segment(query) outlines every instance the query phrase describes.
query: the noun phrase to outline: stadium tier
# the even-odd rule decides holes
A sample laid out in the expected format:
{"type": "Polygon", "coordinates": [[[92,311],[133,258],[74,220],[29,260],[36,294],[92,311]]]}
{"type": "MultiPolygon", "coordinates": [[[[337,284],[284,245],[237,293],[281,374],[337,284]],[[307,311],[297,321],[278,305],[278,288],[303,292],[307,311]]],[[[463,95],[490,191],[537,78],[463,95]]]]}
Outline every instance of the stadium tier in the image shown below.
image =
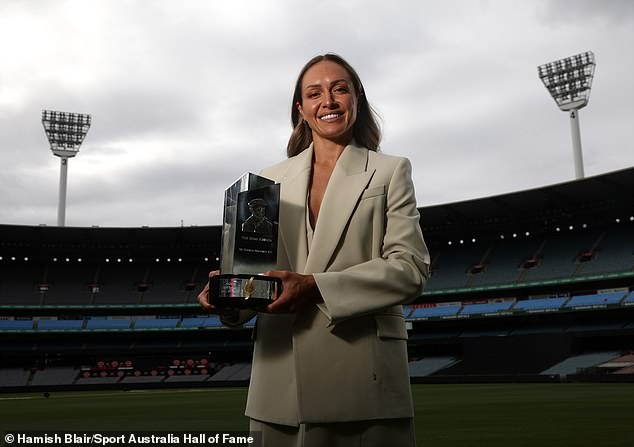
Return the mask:
{"type": "MultiPolygon", "coordinates": [[[[634,169],[629,169],[548,187],[463,202],[420,208],[421,226],[432,255],[431,275],[425,293],[404,309],[409,335],[410,371],[413,381],[530,380],[633,380],[634,317],[634,169]]],[[[142,387],[199,384],[215,386],[225,383],[242,383],[249,379],[254,321],[235,331],[222,326],[218,317],[203,314],[195,299],[207,280],[208,271],[218,268],[221,228],[217,226],[166,228],[88,228],[0,225],[0,389],[60,387],[142,387]]]]}

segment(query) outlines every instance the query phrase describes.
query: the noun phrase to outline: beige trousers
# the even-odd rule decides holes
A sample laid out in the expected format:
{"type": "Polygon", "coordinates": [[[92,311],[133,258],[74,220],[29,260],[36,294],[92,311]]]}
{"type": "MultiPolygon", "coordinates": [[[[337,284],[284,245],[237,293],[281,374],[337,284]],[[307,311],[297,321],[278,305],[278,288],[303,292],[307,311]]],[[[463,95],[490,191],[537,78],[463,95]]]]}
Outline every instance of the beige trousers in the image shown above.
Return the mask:
{"type": "Polygon", "coordinates": [[[260,432],[262,441],[261,447],[415,447],[414,419],[410,418],[402,419],[386,419],[378,420],[315,424],[301,424],[297,427],[274,424],[251,419],[250,424],[250,432],[260,432]]]}

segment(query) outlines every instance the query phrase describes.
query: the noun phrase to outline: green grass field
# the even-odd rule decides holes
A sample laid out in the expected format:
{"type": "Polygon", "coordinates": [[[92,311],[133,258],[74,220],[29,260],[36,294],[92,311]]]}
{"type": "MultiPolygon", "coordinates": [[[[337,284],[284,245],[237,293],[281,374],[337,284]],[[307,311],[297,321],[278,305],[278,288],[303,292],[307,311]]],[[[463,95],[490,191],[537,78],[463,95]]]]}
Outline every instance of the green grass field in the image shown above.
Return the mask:
{"type": "MultiPolygon", "coordinates": [[[[537,447],[560,446],[565,447],[584,446],[619,447],[634,446],[634,384],[488,384],[484,385],[413,385],[418,446],[448,447],[467,446],[505,447],[526,446],[537,447]]],[[[201,389],[95,392],[53,392],[47,400],[40,394],[0,394],[0,432],[33,430],[136,431],[218,432],[245,431],[249,422],[242,414],[247,393],[245,388],[207,388],[201,389]]]]}

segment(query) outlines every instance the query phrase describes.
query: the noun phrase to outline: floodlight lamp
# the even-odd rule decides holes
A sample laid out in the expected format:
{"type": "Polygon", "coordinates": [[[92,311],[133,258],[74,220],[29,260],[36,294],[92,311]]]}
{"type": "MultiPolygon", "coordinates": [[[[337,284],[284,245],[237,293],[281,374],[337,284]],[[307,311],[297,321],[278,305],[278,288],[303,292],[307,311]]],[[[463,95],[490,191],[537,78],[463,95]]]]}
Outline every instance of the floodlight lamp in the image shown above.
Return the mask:
{"type": "Polygon", "coordinates": [[[595,68],[596,64],[593,52],[589,51],[563,59],[538,66],[538,75],[561,110],[564,111],[577,110],[585,106],[588,102],[595,68]]]}
{"type": "Polygon", "coordinates": [[[48,110],[42,110],[42,121],[52,152],[57,156],[67,158],[74,157],[79,151],[81,145],[91,125],[91,115],[86,114],[72,113],[48,110]]]}

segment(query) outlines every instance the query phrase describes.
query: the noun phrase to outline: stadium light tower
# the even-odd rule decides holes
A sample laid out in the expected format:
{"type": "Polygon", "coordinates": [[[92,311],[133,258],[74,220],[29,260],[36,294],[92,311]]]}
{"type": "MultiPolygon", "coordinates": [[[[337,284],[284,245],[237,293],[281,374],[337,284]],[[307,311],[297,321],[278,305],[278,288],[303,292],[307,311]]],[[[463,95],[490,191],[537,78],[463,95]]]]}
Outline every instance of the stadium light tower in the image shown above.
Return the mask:
{"type": "Polygon", "coordinates": [[[57,225],[62,227],[65,226],[66,195],[67,183],[68,159],[76,156],[85,137],[91,125],[91,115],[47,110],[42,110],[42,122],[53,154],[61,159],[57,225]]]}
{"type": "Polygon", "coordinates": [[[590,51],[538,66],[538,75],[561,110],[569,112],[573,144],[573,152],[576,178],[579,179],[584,177],[580,132],[578,116],[578,110],[587,105],[589,99],[592,81],[596,64],[594,54],[590,51]]]}

